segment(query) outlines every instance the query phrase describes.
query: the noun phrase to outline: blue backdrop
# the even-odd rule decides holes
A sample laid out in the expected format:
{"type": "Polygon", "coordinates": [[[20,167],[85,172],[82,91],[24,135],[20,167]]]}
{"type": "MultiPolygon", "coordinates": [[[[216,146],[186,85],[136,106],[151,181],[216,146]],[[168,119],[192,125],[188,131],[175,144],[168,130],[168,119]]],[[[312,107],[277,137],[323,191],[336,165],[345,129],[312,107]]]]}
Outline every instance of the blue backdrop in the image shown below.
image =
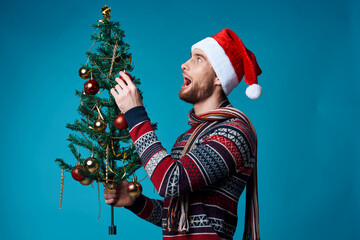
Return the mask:
{"type": "MultiPolygon", "coordinates": [[[[91,25],[101,18],[100,9],[107,3],[112,9],[112,19],[120,22],[126,33],[125,41],[130,44],[135,66],[133,73],[141,79],[145,105],[152,120],[158,123],[158,137],[169,151],[179,134],[187,129],[187,114],[191,106],[180,101],[177,94],[182,84],[181,64],[188,59],[192,44],[227,27],[233,29],[256,56],[263,73],[258,79],[264,90],[262,97],[254,102],[245,96],[246,83],[242,82],[229,96],[231,103],[247,114],[255,125],[259,137],[258,166],[260,217],[260,228],[262,239],[359,239],[359,189],[360,185],[359,168],[359,70],[359,15],[360,1],[321,1],[317,0],[273,1],[154,0],[128,1],[80,0],[46,1],[2,0],[0,6],[1,32],[0,57],[1,79],[1,145],[0,203],[1,223],[1,239],[161,239],[161,230],[138,218],[125,209],[116,209],[117,236],[107,236],[111,209],[104,203],[101,192],[101,219],[97,220],[99,205],[96,185],[85,187],[74,181],[68,173],[65,177],[63,208],[59,210],[60,183],[61,171],[53,161],[58,157],[75,162],[68,148],[66,138],[70,131],[64,127],[78,117],[77,108],[80,100],[74,96],[75,89],[82,89],[83,81],[77,75],[78,68],[87,61],[85,53],[91,46],[90,34],[94,31],[91,25]]],[[[242,239],[245,200],[243,194],[239,207],[239,221],[235,239],[242,239]]],[[[158,198],[147,178],[143,183],[145,195],[158,198]]],[[[143,171],[139,171],[139,179],[146,175],[143,171]]]]}

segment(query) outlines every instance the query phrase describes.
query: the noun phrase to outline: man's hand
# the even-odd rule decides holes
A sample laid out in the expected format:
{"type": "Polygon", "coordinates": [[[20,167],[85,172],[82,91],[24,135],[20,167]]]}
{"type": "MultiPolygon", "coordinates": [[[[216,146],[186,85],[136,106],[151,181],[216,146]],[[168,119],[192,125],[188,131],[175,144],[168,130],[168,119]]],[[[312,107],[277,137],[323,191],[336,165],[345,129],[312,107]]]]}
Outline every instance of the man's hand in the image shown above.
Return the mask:
{"type": "Polygon", "coordinates": [[[125,80],[125,82],[121,79],[119,77],[115,78],[115,80],[118,84],[113,88],[110,91],[114,98],[117,105],[122,113],[124,113],[131,109],[131,108],[139,106],[143,106],[142,100],[138,91],[138,90],[135,85],[130,78],[125,72],[121,71],[119,73],[121,77],[125,80]]]}
{"type": "Polygon", "coordinates": [[[118,207],[131,206],[135,200],[134,198],[129,197],[126,190],[129,183],[126,179],[122,183],[109,190],[105,187],[104,192],[105,203],[109,205],[112,205],[118,207]]]}

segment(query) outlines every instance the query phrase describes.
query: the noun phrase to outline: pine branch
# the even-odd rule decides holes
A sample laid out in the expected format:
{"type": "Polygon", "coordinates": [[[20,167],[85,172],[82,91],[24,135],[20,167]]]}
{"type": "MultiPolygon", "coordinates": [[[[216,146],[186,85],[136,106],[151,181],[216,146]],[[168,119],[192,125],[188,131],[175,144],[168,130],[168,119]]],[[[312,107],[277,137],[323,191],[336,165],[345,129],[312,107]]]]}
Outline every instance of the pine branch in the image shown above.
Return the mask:
{"type": "Polygon", "coordinates": [[[58,159],[55,160],[55,161],[59,166],[62,170],[63,169],[68,172],[72,170],[73,166],[69,165],[70,164],[65,163],[63,159],[58,158],[58,159]]]}
{"type": "Polygon", "coordinates": [[[87,104],[81,105],[79,105],[78,110],[79,113],[84,116],[87,116],[89,120],[94,121],[98,118],[98,116],[95,111],[91,109],[93,107],[92,105],[91,108],[90,107],[88,102],[87,104]]]}
{"type": "Polygon", "coordinates": [[[82,157],[80,153],[81,152],[78,152],[75,148],[74,144],[72,143],[71,142],[68,146],[73,154],[75,158],[76,159],[80,162],[84,162],[82,161],[82,157]]]}
{"type": "Polygon", "coordinates": [[[66,139],[76,145],[81,146],[90,151],[91,152],[93,152],[93,150],[99,152],[102,150],[95,146],[93,146],[92,142],[89,141],[72,134],[69,134],[68,139],[66,139]]]}
{"type": "Polygon", "coordinates": [[[75,120],[75,124],[67,124],[66,127],[71,130],[84,134],[83,136],[87,135],[88,137],[94,141],[97,141],[99,137],[97,133],[98,132],[93,132],[95,131],[89,128],[89,124],[83,119],[82,120],[83,123],[81,123],[77,120],[75,120]]]}

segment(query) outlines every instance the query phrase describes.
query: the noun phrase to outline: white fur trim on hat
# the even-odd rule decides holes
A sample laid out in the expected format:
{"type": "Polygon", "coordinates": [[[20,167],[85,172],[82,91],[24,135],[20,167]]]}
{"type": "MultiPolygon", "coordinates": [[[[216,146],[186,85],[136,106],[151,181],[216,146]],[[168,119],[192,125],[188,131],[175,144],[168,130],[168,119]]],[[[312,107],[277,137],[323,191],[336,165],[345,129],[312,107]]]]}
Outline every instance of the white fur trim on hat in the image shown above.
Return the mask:
{"type": "Polygon", "coordinates": [[[246,90],[246,94],[249,98],[254,100],[260,97],[262,93],[262,89],[260,85],[256,84],[251,84],[253,85],[248,86],[246,90]]]}
{"type": "Polygon", "coordinates": [[[214,70],[222,85],[222,87],[226,96],[239,84],[239,81],[235,71],[230,61],[223,48],[219,44],[216,40],[210,37],[207,37],[192,46],[191,51],[195,49],[201,49],[209,60],[214,70]]]}

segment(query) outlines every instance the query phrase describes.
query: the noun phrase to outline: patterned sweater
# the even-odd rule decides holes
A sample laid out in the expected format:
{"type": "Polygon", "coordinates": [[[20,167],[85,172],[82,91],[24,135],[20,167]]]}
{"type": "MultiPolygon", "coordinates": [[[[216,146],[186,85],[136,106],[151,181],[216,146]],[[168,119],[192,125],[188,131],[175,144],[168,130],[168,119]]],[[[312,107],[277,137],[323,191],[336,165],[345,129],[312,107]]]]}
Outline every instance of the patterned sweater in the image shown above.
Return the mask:
{"type": "Polygon", "coordinates": [[[237,207],[239,198],[245,187],[254,166],[256,155],[256,136],[251,127],[251,123],[243,113],[231,107],[228,101],[224,101],[217,109],[197,117],[192,109],[189,114],[189,123],[192,127],[183,134],[179,136],[170,154],[164,149],[155,134],[144,107],[136,107],[126,112],[125,116],[128,122],[131,136],[146,172],[159,194],[164,200],[149,199],[143,195],[137,198],[132,206],[127,208],[142,218],[163,228],[163,239],[232,239],[236,229],[237,221],[237,207]],[[188,207],[186,217],[188,228],[186,232],[180,232],[175,229],[171,232],[168,228],[169,217],[178,218],[176,214],[170,207],[174,199],[180,198],[187,195],[188,207]],[[192,148],[185,150],[189,141],[192,141],[192,148]]]}

